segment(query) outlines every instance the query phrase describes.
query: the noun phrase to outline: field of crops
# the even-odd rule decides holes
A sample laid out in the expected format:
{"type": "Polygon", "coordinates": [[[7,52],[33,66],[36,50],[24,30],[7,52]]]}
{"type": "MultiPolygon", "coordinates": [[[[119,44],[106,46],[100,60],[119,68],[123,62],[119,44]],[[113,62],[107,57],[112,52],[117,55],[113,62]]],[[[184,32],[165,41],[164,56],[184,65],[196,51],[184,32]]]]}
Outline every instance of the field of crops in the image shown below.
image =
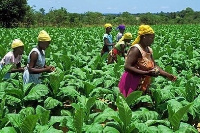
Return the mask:
{"type": "MultiPolygon", "coordinates": [[[[104,32],[104,27],[64,28],[45,28],[52,38],[51,46],[46,50],[46,63],[56,67],[56,71],[52,73],[44,73],[42,76],[42,84],[35,85],[31,84],[23,85],[21,73],[12,74],[12,79],[6,80],[2,79],[3,75],[7,70],[6,66],[0,73],[0,132],[3,133],[52,133],[73,132],[82,133],[80,132],[93,133],[154,133],[198,133],[196,126],[200,119],[200,80],[199,76],[200,68],[200,25],[154,25],[152,27],[156,32],[155,40],[152,46],[154,51],[153,55],[155,60],[160,67],[178,77],[177,82],[172,82],[162,77],[154,78],[150,89],[152,95],[144,95],[139,91],[133,92],[129,97],[125,98],[120,94],[117,86],[121,75],[124,70],[124,59],[119,58],[118,63],[107,65],[105,60],[106,56],[100,57],[100,51],[103,44],[102,39],[104,32]]],[[[14,38],[19,38],[25,43],[25,50],[22,63],[24,66],[27,62],[27,56],[32,48],[37,45],[37,37],[39,32],[43,28],[37,28],[25,29],[21,28],[11,29],[6,29],[0,28],[0,59],[11,49],[10,44],[14,38]]],[[[134,38],[137,36],[138,26],[130,26],[125,30],[132,33],[134,38]]],[[[117,32],[114,28],[111,35],[115,36],[117,32]]]]}

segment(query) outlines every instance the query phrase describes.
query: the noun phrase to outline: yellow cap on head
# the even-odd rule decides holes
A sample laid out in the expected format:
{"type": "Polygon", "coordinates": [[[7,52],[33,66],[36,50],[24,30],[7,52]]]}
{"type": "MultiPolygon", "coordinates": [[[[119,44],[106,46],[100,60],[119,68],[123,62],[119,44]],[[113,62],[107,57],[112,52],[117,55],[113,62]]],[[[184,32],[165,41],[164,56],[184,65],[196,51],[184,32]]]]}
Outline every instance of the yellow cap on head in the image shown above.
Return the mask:
{"type": "Polygon", "coordinates": [[[38,41],[51,41],[51,39],[49,35],[46,31],[42,30],[42,32],[41,30],[38,36],[38,41]]]}
{"type": "Polygon", "coordinates": [[[140,42],[140,37],[141,35],[150,34],[154,34],[154,30],[148,25],[140,25],[139,27],[138,34],[137,38],[135,40],[132,44],[132,45],[136,44],[140,42]]]}
{"type": "Polygon", "coordinates": [[[109,23],[106,23],[104,26],[106,28],[111,27],[113,26],[109,23]]]}
{"type": "Polygon", "coordinates": [[[11,45],[11,46],[13,49],[21,46],[25,46],[24,45],[22,41],[18,39],[14,39],[11,45]]]}
{"type": "Polygon", "coordinates": [[[128,32],[124,34],[124,39],[132,39],[132,34],[129,32],[128,32]]]}
{"type": "Polygon", "coordinates": [[[132,34],[129,32],[127,32],[127,34],[126,32],[118,42],[124,41],[124,39],[132,39],[132,34]]]}
{"type": "Polygon", "coordinates": [[[139,26],[138,36],[139,35],[152,34],[154,34],[154,30],[148,25],[143,25],[139,26]]]}

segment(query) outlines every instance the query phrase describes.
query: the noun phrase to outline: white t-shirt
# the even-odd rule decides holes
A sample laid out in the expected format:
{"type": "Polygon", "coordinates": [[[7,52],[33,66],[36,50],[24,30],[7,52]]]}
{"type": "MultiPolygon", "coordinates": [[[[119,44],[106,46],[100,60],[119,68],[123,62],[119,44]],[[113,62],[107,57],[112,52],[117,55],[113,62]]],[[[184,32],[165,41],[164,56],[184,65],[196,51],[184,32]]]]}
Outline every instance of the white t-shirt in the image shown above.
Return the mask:
{"type": "MultiPolygon", "coordinates": [[[[11,64],[17,65],[17,64],[21,62],[22,56],[23,55],[18,55],[15,59],[14,54],[11,50],[10,52],[7,53],[3,58],[0,63],[0,71],[2,69],[4,65],[11,64]]],[[[12,73],[7,73],[4,77],[5,79],[9,79],[10,78],[10,74],[12,73]]]]}
{"type": "Polygon", "coordinates": [[[18,55],[15,59],[14,54],[11,50],[10,52],[7,53],[3,58],[0,63],[0,65],[14,64],[16,65],[17,64],[21,62],[22,56],[23,55],[18,55]]]}

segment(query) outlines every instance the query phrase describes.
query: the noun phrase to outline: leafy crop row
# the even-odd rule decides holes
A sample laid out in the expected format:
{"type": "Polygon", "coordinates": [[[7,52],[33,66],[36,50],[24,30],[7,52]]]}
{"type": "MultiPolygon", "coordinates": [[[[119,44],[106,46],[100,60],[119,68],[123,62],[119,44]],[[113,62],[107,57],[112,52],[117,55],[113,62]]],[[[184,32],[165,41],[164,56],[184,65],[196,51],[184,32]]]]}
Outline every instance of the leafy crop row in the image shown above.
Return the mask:
{"type": "MultiPolygon", "coordinates": [[[[48,74],[42,74],[42,84],[35,85],[31,84],[23,85],[21,73],[12,74],[12,79],[8,80],[2,80],[3,74],[9,70],[9,66],[5,67],[0,74],[1,81],[0,86],[0,132],[9,132],[13,133],[18,132],[28,133],[33,132],[41,133],[48,132],[92,132],[108,132],[117,133],[146,132],[150,133],[155,132],[198,132],[195,127],[200,120],[200,89],[200,81],[199,77],[200,63],[200,36],[198,33],[200,30],[200,25],[154,25],[153,28],[156,34],[155,40],[152,46],[154,51],[153,55],[157,64],[169,72],[174,74],[178,77],[177,81],[173,83],[161,77],[154,78],[150,88],[152,95],[144,95],[139,91],[132,93],[129,97],[125,98],[120,94],[117,86],[121,75],[124,70],[124,59],[119,58],[118,63],[107,65],[105,60],[107,55],[100,57],[100,51],[102,44],[102,38],[104,31],[103,27],[88,28],[46,28],[52,38],[52,42],[46,53],[46,59],[47,63],[56,67],[58,71],[48,74]],[[144,106],[146,104],[151,106],[144,106]]],[[[27,60],[27,56],[30,51],[37,43],[37,35],[41,28],[31,29],[0,29],[0,59],[10,50],[10,44],[13,39],[19,38],[25,43],[25,52],[23,56],[22,64],[26,64],[27,60]]],[[[126,29],[128,31],[132,33],[135,38],[137,35],[137,25],[126,29]]],[[[118,32],[113,30],[113,36],[118,32]]]]}

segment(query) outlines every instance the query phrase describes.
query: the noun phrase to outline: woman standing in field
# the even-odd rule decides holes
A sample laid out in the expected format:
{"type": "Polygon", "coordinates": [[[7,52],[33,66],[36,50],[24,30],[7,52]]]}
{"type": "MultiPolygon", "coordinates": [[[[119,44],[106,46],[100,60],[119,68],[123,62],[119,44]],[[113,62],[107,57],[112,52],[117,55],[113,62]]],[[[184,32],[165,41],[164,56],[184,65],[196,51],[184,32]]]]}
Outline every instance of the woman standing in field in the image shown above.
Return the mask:
{"type": "Polygon", "coordinates": [[[130,42],[132,38],[132,34],[128,32],[126,33],[125,33],[119,41],[109,53],[108,58],[108,64],[112,63],[117,61],[117,55],[121,56],[125,58],[126,54],[125,50],[128,45],[130,45],[130,42]]]}
{"type": "Polygon", "coordinates": [[[109,53],[111,49],[112,49],[114,45],[112,37],[113,36],[109,33],[112,31],[112,25],[109,23],[108,23],[104,25],[106,32],[103,37],[104,45],[101,51],[101,56],[106,53],[109,53]]]}
{"type": "Polygon", "coordinates": [[[121,93],[126,97],[132,92],[136,90],[141,90],[145,94],[147,93],[150,82],[152,76],[155,77],[159,76],[159,75],[167,78],[172,81],[176,81],[177,77],[173,75],[166,72],[156,65],[152,56],[153,51],[152,50],[149,46],[153,43],[155,35],[153,29],[148,25],[142,25],[140,26],[139,27],[138,36],[134,42],[131,44],[133,45],[130,49],[127,55],[127,58],[125,62],[125,72],[124,72],[118,85],[119,88],[121,93]]]}
{"type": "Polygon", "coordinates": [[[116,36],[116,40],[117,42],[121,39],[124,34],[125,29],[125,25],[119,25],[117,28],[119,31],[117,35],[116,36]]]}
{"type": "Polygon", "coordinates": [[[32,49],[30,53],[29,52],[27,68],[24,73],[23,78],[25,85],[26,83],[30,83],[32,82],[37,84],[40,83],[40,79],[41,73],[46,72],[52,72],[56,69],[54,67],[50,66],[46,66],[45,63],[45,51],[48,47],[50,43],[51,39],[49,35],[46,31],[43,30],[39,32],[38,39],[38,43],[37,47],[32,49]]]}
{"type": "Polygon", "coordinates": [[[18,39],[14,39],[11,45],[11,46],[13,50],[13,51],[8,52],[3,58],[0,63],[0,69],[2,69],[4,65],[11,64],[13,65],[13,67],[10,72],[6,74],[4,78],[7,79],[11,78],[10,77],[10,74],[16,72],[22,72],[25,70],[23,69],[25,68],[21,67],[21,63],[22,55],[24,51],[24,45],[22,41],[18,39]]]}

